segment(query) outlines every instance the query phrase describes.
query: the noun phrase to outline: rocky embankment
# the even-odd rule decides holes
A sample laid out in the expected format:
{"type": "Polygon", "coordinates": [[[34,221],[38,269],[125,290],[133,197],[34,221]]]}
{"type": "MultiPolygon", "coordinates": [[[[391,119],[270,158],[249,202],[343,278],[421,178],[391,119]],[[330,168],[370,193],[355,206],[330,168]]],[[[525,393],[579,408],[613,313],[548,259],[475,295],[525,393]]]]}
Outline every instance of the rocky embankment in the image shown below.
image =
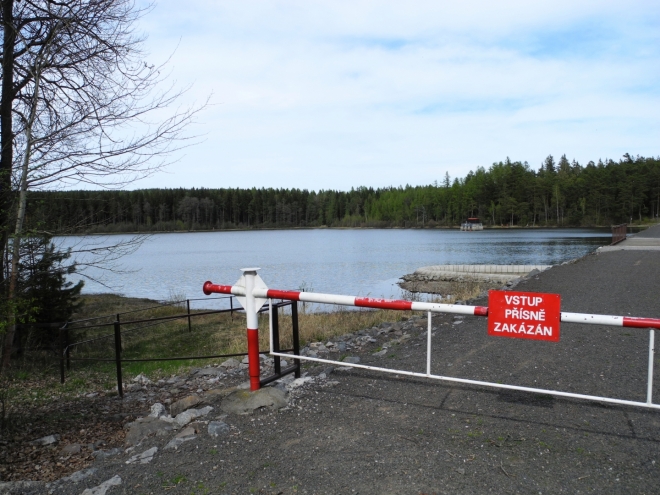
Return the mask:
{"type": "Polygon", "coordinates": [[[481,290],[495,289],[503,285],[511,285],[526,277],[533,276],[551,267],[550,265],[435,265],[418,268],[414,273],[403,276],[399,286],[405,290],[415,293],[423,293],[436,294],[444,296],[453,296],[459,289],[459,285],[479,285],[481,290]]]}

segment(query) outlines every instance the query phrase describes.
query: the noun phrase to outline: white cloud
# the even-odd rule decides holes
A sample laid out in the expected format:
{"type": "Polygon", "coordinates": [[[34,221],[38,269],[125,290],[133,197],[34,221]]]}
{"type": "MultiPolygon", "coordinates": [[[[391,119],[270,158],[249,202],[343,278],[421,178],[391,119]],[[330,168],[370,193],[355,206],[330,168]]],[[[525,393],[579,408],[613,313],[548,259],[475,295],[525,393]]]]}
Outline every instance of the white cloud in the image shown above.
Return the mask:
{"type": "Polygon", "coordinates": [[[655,110],[659,107],[660,9],[652,2],[521,2],[338,2],[226,2],[208,1],[178,2],[162,0],[142,22],[153,57],[163,59],[179,44],[172,60],[173,76],[180,84],[195,84],[188,98],[201,100],[212,91],[215,105],[204,112],[200,129],[208,139],[188,152],[169,172],[139,183],[137,187],[305,187],[310,189],[430,183],[448,172],[455,177],[509,156],[538,166],[546,154],[565,154],[582,162],[601,157],[618,158],[623,152],[657,156],[660,121],[655,110]]]}

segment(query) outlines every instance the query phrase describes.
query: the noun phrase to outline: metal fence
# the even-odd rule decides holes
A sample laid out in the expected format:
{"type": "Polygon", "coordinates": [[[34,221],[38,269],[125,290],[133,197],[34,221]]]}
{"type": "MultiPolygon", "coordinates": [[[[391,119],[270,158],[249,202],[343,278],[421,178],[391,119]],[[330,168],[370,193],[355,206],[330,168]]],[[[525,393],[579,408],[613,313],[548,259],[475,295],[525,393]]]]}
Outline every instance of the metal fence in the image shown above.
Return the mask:
{"type": "MultiPolygon", "coordinates": [[[[203,316],[228,313],[232,315],[236,312],[244,312],[240,306],[234,303],[234,295],[216,299],[228,299],[230,308],[226,309],[190,312],[190,299],[140,309],[127,312],[67,322],[59,328],[59,362],[61,383],[65,383],[66,370],[70,370],[72,361],[94,363],[111,362],[115,363],[117,386],[117,390],[120,397],[124,395],[123,386],[122,363],[195,360],[246,356],[248,352],[182,356],[168,356],[148,358],[134,358],[130,359],[122,357],[122,337],[130,333],[140,331],[177,320],[187,320],[188,333],[193,331],[193,320],[203,316]],[[112,345],[114,356],[106,358],[72,356],[72,351],[86,344],[96,344],[109,341],[112,345]],[[172,306],[181,306],[185,303],[186,313],[150,318],[131,318],[135,313],[172,306]],[[112,330],[107,333],[75,342],[70,341],[71,334],[77,330],[102,330],[104,329],[112,330]],[[100,320],[107,320],[101,323],[94,323],[100,320]]],[[[280,352],[299,354],[298,322],[297,304],[288,301],[275,304],[275,315],[280,308],[291,307],[294,346],[290,349],[279,349],[279,338],[276,346],[280,352]]],[[[276,380],[289,373],[295,373],[296,377],[300,377],[300,361],[295,359],[294,364],[284,369],[280,365],[280,357],[276,357],[274,361],[275,367],[275,375],[263,379],[263,384],[276,380]]],[[[269,351],[260,351],[259,354],[265,354],[269,351]]],[[[263,308],[262,312],[267,312],[269,308],[263,308]]]]}
{"type": "Polygon", "coordinates": [[[627,223],[616,225],[611,227],[612,233],[612,240],[611,245],[614,245],[626,239],[627,233],[627,223]]]}

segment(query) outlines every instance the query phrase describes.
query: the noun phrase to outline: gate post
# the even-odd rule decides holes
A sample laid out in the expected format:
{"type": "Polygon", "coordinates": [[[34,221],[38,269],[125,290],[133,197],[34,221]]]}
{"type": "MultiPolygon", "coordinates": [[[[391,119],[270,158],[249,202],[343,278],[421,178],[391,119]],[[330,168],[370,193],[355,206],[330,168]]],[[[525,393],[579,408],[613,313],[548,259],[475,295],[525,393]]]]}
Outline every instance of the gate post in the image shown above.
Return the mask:
{"type": "Polygon", "coordinates": [[[253,291],[255,284],[255,278],[257,274],[257,268],[242,269],[245,282],[245,293],[246,303],[245,308],[247,324],[248,358],[248,362],[250,381],[250,390],[255,391],[260,389],[260,373],[259,350],[258,325],[258,317],[256,307],[256,303],[253,291]]]}
{"type": "Polygon", "coordinates": [[[115,358],[117,381],[117,388],[119,397],[123,398],[122,368],[121,361],[121,333],[119,315],[118,313],[116,320],[114,323],[115,351],[115,358]]]}

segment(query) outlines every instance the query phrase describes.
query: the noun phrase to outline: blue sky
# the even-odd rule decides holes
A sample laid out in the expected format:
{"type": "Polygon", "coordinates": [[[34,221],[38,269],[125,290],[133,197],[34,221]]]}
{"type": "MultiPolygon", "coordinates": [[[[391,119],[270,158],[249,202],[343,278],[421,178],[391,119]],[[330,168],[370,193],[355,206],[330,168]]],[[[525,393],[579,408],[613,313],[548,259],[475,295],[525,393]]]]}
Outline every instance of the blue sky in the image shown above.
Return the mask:
{"type": "Polygon", "coordinates": [[[619,159],[624,153],[660,156],[660,4],[656,1],[540,1],[464,2],[276,1],[160,0],[141,22],[151,60],[158,63],[171,55],[171,77],[180,86],[192,85],[184,103],[202,102],[211,93],[213,105],[203,111],[192,132],[204,135],[204,141],[177,156],[178,161],[163,172],[138,182],[132,187],[295,187],[311,189],[347,189],[363,185],[377,187],[432,183],[448,174],[461,178],[471,170],[510,157],[538,168],[547,154],[566,155],[583,163],[601,158],[619,159]]]}

